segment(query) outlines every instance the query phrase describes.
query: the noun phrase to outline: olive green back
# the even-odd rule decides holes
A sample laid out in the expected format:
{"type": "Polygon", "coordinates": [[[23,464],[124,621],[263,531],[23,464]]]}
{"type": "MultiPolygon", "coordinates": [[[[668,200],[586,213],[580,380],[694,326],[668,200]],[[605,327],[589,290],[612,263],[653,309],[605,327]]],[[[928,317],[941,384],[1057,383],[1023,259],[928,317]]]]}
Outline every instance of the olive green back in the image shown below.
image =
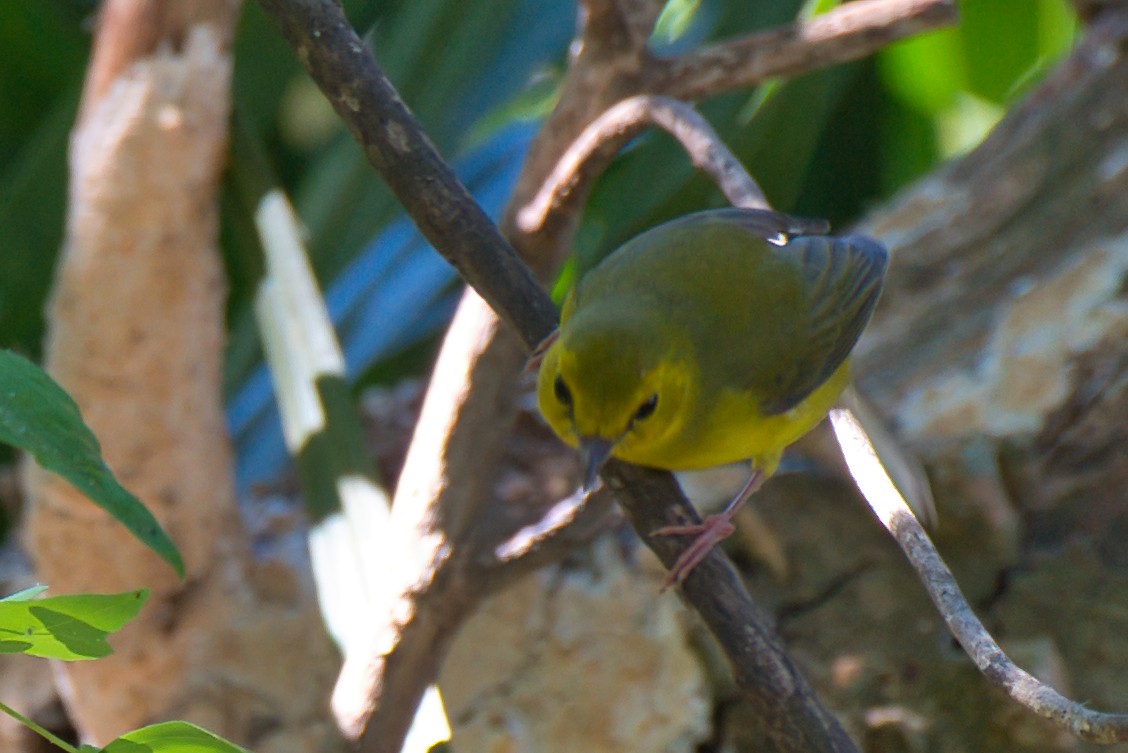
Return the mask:
{"type": "Polygon", "coordinates": [[[782,215],[757,210],[727,209],[701,212],[658,226],[626,243],[585,276],[565,308],[565,319],[584,307],[585,300],[614,301],[623,319],[651,316],[672,339],[690,343],[695,352],[682,355],[697,362],[706,388],[748,392],[768,415],[782,413],[796,406],[843,364],[876,306],[887,262],[887,251],[875,241],[861,237],[796,236],[779,245],[768,240],[786,233],[788,227],[782,215]]]}

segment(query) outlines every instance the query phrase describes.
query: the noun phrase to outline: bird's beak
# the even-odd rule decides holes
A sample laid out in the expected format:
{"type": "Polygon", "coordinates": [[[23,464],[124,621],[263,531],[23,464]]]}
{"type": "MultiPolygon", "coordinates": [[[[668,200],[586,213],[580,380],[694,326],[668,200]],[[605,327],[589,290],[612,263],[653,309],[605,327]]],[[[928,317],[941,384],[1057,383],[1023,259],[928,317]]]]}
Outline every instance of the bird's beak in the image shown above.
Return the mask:
{"type": "Polygon", "coordinates": [[[594,488],[599,472],[614,446],[614,441],[596,437],[585,437],[580,439],[579,450],[584,471],[582,490],[587,493],[594,488]]]}

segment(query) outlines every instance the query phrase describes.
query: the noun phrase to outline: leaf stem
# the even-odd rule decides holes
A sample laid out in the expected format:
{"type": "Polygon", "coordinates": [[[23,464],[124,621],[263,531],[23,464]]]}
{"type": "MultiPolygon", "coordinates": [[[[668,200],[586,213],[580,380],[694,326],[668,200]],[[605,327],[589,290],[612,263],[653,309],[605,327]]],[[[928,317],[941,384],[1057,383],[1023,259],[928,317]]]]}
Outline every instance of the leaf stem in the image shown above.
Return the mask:
{"type": "Polygon", "coordinates": [[[29,718],[26,717],[0,701],[0,711],[7,714],[29,729],[38,734],[49,742],[69,753],[80,753],[76,748],[44,728],[29,718]]]}

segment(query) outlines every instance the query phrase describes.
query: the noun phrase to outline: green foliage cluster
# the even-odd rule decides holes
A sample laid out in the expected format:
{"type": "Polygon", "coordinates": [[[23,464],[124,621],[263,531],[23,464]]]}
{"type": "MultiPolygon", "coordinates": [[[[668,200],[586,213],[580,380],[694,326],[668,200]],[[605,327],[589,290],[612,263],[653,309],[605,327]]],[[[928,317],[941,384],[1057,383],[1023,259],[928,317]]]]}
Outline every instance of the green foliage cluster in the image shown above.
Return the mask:
{"type": "MultiPolygon", "coordinates": [[[[66,478],[167,561],[184,577],[184,567],[179,552],[143,504],[119,484],[103,461],[98,444],[70,397],[44,372],[23,357],[0,350],[0,440],[32,455],[40,464],[66,478]]],[[[63,661],[79,661],[103,658],[113,653],[107,638],[136,616],[149,596],[145,589],[117,594],[84,594],[39,598],[47,587],[36,586],[0,599],[0,654],[18,654],[63,661]]],[[[156,724],[126,733],[103,748],[87,745],[76,748],[1,702],[0,709],[67,753],[246,753],[244,749],[190,723],[179,721],[156,724]]]]}

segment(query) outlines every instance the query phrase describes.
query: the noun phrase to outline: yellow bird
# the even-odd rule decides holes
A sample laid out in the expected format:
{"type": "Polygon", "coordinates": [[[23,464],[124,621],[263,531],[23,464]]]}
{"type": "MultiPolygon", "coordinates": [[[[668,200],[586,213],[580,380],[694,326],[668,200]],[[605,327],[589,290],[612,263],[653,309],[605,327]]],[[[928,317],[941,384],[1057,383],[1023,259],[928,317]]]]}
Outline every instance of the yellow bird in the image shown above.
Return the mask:
{"type": "Polygon", "coordinates": [[[698,525],[664,527],[658,534],[693,534],[697,536],[670,573],[670,582],[680,582],[716,543],[733,532],[731,518],[741,503],[777,468],[783,450],[823,419],[849,381],[848,356],[875,308],[889,256],[882,244],[862,236],[793,235],[795,221],[774,211],[730,208],[696,213],[650,229],[623,245],[582,278],[565,303],[558,332],[542,347],[538,383],[538,405],[556,434],[581,451],[588,489],[608,455],[636,464],[669,470],[697,469],[748,459],[753,467],[749,481],[723,512],[698,525]]]}

